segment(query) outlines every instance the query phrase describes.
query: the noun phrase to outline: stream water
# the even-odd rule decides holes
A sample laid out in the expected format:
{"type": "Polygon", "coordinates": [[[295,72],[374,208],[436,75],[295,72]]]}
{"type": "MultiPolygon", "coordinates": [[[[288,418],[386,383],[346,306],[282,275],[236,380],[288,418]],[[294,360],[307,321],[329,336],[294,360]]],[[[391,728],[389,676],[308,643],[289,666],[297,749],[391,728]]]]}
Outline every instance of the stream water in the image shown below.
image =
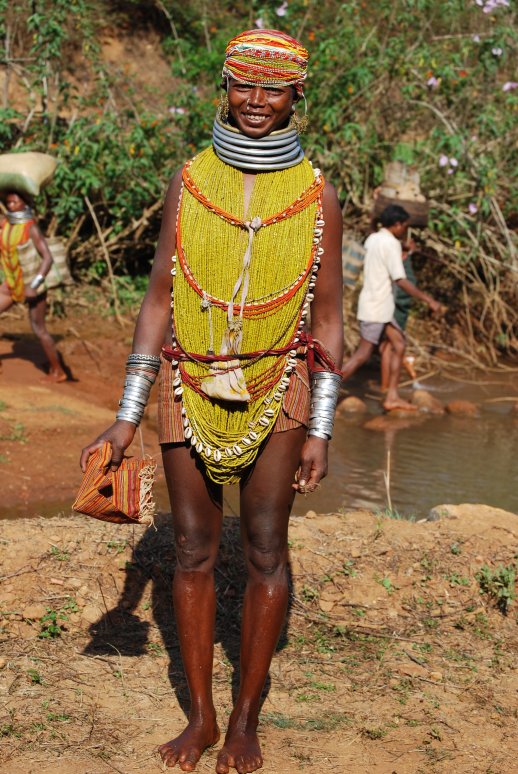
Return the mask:
{"type": "MultiPolygon", "coordinates": [[[[386,419],[384,431],[365,428],[369,420],[382,413],[379,401],[365,397],[366,376],[364,371],[361,380],[348,384],[351,393],[367,400],[369,415],[338,416],[330,453],[329,472],[320,489],[311,495],[295,498],[294,515],[302,515],[309,509],[324,512],[363,507],[373,510],[384,510],[388,504],[384,475],[390,450],[390,492],[392,508],[405,517],[423,518],[433,506],[440,504],[479,503],[498,507],[518,514],[518,414],[511,412],[513,401],[501,399],[513,396],[518,401],[518,374],[506,375],[494,374],[472,382],[433,377],[421,385],[444,402],[459,399],[475,401],[480,407],[480,417],[474,418],[446,414],[442,416],[420,416],[414,420],[386,419]]],[[[228,507],[238,512],[238,490],[229,489],[227,496],[228,507]]]]}
{"type": "MultiPolygon", "coordinates": [[[[518,413],[512,411],[513,401],[518,401],[518,375],[514,373],[493,373],[462,381],[442,377],[428,378],[421,386],[430,391],[445,403],[455,399],[473,400],[480,408],[480,417],[474,418],[453,415],[435,416],[420,415],[411,420],[383,417],[379,400],[369,396],[367,385],[371,375],[374,380],[379,373],[364,370],[346,386],[350,392],[367,400],[369,414],[337,417],[334,438],[330,449],[329,472],[320,489],[311,495],[295,497],[294,515],[302,515],[311,509],[323,513],[364,507],[373,510],[383,510],[389,505],[384,477],[390,452],[390,494],[392,508],[405,517],[423,518],[433,506],[441,504],[478,503],[494,506],[518,514],[518,413]],[[377,416],[383,421],[383,430],[369,429],[366,425],[377,416]]],[[[51,516],[70,512],[70,502],[29,503],[13,508],[0,508],[0,519],[27,516],[51,516]]],[[[225,489],[225,508],[227,512],[239,513],[239,495],[237,486],[225,489]]],[[[159,510],[168,511],[169,506],[165,484],[159,480],[154,489],[159,510]]]]}

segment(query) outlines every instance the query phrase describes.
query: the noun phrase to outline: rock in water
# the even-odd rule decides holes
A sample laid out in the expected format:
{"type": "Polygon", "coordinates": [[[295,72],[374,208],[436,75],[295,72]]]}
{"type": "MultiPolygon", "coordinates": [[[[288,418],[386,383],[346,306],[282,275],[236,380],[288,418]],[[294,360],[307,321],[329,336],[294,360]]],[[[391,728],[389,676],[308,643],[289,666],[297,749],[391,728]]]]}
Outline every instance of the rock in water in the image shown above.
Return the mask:
{"type": "Polygon", "coordinates": [[[412,396],[412,403],[418,407],[420,411],[427,413],[440,415],[444,414],[445,410],[444,406],[440,400],[427,391],[422,389],[416,389],[412,396]]]}
{"type": "Polygon", "coordinates": [[[364,401],[357,397],[353,396],[349,396],[339,403],[337,407],[337,411],[339,414],[344,413],[364,413],[368,411],[367,405],[364,401]]]}
{"type": "Polygon", "coordinates": [[[446,404],[446,411],[453,415],[473,417],[480,417],[480,412],[478,406],[473,402],[465,400],[453,400],[446,404]]]}

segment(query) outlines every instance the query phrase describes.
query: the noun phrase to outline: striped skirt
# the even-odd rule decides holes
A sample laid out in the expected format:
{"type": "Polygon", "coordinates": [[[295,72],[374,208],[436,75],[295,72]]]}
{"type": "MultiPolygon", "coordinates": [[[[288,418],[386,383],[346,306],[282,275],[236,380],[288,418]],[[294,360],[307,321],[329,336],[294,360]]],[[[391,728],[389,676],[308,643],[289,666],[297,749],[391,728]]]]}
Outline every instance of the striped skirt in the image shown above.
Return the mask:
{"type": "MultiPolygon", "coordinates": [[[[307,362],[301,359],[297,359],[297,364],[291,377],[289,386],[284,395],[281,411],[272,430],[274,434],[302,426],[307,427],[309,419],[310,397],[310,386],[307,362]]],[[[173,380],[171,362],[161,356],[161,365],[158,379],[159,383],[158,414],[158,431],[160,444],[177,443],[185,443],[184,432],[181,412],[182,406],[182,400],[173,396],[173,380]]]]}

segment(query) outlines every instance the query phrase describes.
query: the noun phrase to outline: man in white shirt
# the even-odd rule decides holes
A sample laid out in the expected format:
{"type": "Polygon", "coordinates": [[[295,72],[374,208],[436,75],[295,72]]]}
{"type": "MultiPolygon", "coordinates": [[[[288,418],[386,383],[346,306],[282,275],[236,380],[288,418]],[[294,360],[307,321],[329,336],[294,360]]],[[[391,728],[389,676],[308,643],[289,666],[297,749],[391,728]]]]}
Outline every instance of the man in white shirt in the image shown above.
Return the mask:
{"type": "Polygon", "coordinates": [[[366,252],[364,262],[364,283],[359,299],[357,316],[360,322],[360,343],[358,348],[348,361],[344,362],[342,371],[343,379],[347,380],[358,368],[370,359],[376,346],[386,339],[390,342],[392,350],[389,372],[389,383],[383,406],[387,411],[396,409],[415,410],[415,406],[400,397],[397,389],[406,346],[405,335],[394,318],[395,306],[394,284],[399,286],[410,295],[426,303],[434,313],[440,310],[440,304],[426,293],[420,290],[406,278],[402,257],[401,241],[405,236],[408,228],[410,217],[404,208],[398,205],[389,205],[380,215],[381,229],[368,237],[365,243],[366,252]]]}

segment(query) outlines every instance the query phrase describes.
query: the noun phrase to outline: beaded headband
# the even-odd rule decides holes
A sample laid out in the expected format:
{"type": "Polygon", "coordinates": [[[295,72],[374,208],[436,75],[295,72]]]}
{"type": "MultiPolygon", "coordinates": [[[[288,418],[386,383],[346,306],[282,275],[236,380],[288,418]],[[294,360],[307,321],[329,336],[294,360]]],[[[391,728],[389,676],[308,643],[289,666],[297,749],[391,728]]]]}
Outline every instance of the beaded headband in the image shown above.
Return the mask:
{"type": "Polygon", "coordinates": [[[303,84],[306,77],[309,54],[307,50],[293,38],[277,30],[255,29],[241,33],[231,40],[227,46],[225,54],[225,61],[222,73],[223,77],[230,77],[242,83],[275,86],[293,85],[299,94],[302,94],[303,84]]]}

